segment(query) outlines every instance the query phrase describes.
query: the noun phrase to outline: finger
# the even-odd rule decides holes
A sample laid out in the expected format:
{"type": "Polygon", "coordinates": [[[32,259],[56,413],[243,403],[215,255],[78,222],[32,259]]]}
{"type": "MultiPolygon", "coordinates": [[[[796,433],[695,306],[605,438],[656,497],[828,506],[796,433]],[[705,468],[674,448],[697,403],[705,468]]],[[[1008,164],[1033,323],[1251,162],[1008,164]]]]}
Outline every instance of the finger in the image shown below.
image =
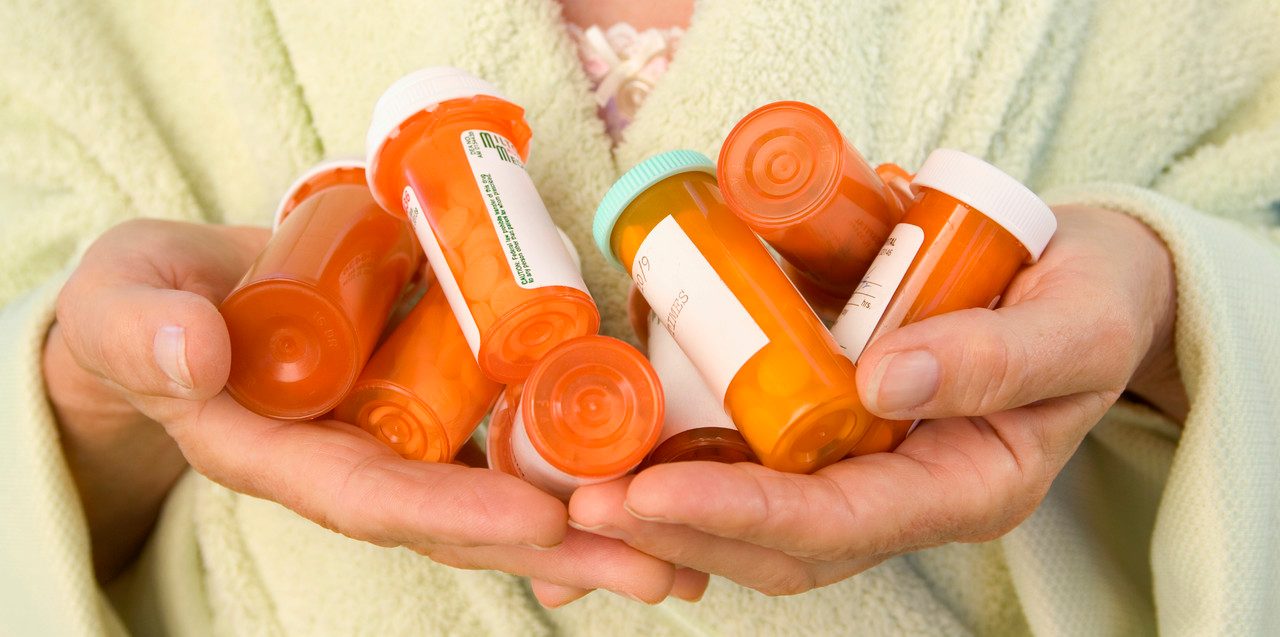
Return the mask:
{"type": "MultiPolygon", "coordinates": [[[[640,519],[624,510],[627,488],[625,481],[579,488],[570,503],[571,524],[595,533],[621,540],[640,550],[672,563],[688,567],[679,570],[687,573],[690,596],[680,596],[694,602],[705,590],[707,580],[698,571],[714,573],[742,585],[770,595],[796,594],[836,580],[831,577],[837,565],[819,566],[807,563],[780,551],[739,540],[715,536],[688,526],[662,523],[640,519]]],[[[842,573],[842,578],[849,576],[851,572],[842,573]]]]}
{"type": "Polygon", "coordinates": [[[924,422],[894,453],[876,454],[841,461],[812,475],[786,474],[753,464],[676,463],[648,468],[631,480],[626,497],[626,508],[642,520],[684,525],[717,536],[773,548],[807,560],[831,561],[888,556],[952,541],[979,541],[999,537],[1031,513],[1090,426],[1097,422],[1109,404],[1103,399],[1061,398],[989,418],[957,418],[924,422]]]}
{"type": "Polygon", "coordinates": [[[61,334],[72,356],[83,368],[135,394],[200,400],[216,394],[225,383],[230,366],[230,346],[226,326],[215,305],[244,272],[253,249],[261,243],[262,233],[244,229],[215,229],[205,226],[152,221],[123,224],[104,235],[87,254],[60,294],[57,311],[61,334]]]}
{"type": "Polygon", "coordinates": [[[195,470],[236,491],[277,502],[329,528],[359,539],[386,545],[432,543],[469,546],[503,544],[550,547],[561,543],[566,529],[566,512],[562,502],[519,479],[486,469],[404,460],[361,429],[334,421],[295,423],[272,420],[249,412],[224,393],[201,405],[189,402],[190,412],[163,421],[195,470]]]}
{"type": "Polygon", "coordinates": [[[531,578],[531,589],[539,603],[547,608],[556,608],[566,605],[583,597],[590,593],[590,589],[581,588],[556,584],[535,578],[531,578]]]}
{"type": "Polygon", "coordinates": [[[1083,299],[1040,297],[995,310],[975,309],[943,314],[890,332],[875,340],[858,362],[857,382],[865,407],[883,417],[897,419],[932,418],[987,415],[1050,398],[1103,389],[1119,392],[1141,358],[1126,319],[1102,307],[1082,308],[1083,299]]]}
{"type": "Polygon", "coordinates": [[[709,575],[704,572],[689,568],[677,568],[672,588],[671,595],[689,602],[697,602],[703,597],[709,584],[709,575]]]}
{"type": "Polygon", "coordinates": [[[664,600],[671,592],[675,576],[674,568],[666,562],[636,550],[617,540],[570,529],[560,546],[548,551],[539,551],[510,546],[474,547],[436,547],[429,551],[430,558],[446,565],[468,569],[495,569],[536,578],[559,586],[580,589],[604,589],[644,603],[653,604],[664,600]]]}

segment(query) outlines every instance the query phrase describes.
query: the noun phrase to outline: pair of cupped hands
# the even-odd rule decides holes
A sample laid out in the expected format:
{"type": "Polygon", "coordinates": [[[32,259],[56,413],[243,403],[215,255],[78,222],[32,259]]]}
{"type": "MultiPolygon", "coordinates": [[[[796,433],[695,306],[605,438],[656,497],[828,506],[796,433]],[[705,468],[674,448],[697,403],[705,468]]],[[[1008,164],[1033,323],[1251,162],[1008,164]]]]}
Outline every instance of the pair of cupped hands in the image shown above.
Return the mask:
{"type": "Polygon", "coordinates": [[[1058,232],[1040,261],[1019,273],[996,310],[974,309],[939,316],[887,333],[869,346],[857,364],[858,392],[871,412],[894,419],[926,419],[896,451],[843,460],[811,475],[785,474],[754,464],[679,463],[652,467],[636,475],[579,489],[567,505],[523,481],[491,470],[405,460],[355,426],[329,421],[289,424],[244,410],[223,391],[231,357],[228,334],[216,305],[230,292],[269,238],[264,229],[152,221],[129,221],[105,233],[88,251],[62,291],[44,353],[45,380],[89,522],[99,577],[108,578],[130,560],[151,529],[165,494],[187,466],[236,491],[272,500],[334,531],[383,546],[405,546],[445,565],[471,569],[494,569],[531,577],[533,593],[544,606],[561,606],[599,588],[653,604],[669,596],[697,601],[714,574],[770,595],[794,594],[843,580],[898,554],[941,544],[990,540],[1008,532],[1032,512],[1085,435],[1126,389],[1178,418],[1186,407],[1172,350],[1174,283],[1168,250],[1146,226],[1122,214],[1094,208],[1060,207],[1058,232]]]}

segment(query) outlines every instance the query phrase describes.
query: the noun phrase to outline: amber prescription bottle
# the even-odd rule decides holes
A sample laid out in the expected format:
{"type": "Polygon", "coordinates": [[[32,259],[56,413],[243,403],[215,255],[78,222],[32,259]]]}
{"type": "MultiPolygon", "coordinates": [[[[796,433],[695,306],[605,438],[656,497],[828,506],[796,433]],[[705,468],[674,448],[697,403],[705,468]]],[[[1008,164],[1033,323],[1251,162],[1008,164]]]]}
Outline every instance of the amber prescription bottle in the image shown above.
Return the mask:
{"type": "Polygon", "coordinates": [[[593,230],[597,247],[616,265],[626,269],[662,323],[685,352],[763,464],[780,471],[809,472],[843,457],[863,432],[852,411],[857,401],[853,366],[750,228],[731,212],[722,200],[710,159],[694,151],[672,151],[649,158],[626,173],[608,190],[597,211],[593,230]]]}
{"type": "Polygon", "coordinates": [[[439,285],[432,285],[414,308],[375,352],[349,393],[335,410],[335,419],[358,425],[385,443],[405,458],[435,462],[450,462],[491,409],[502,387],[481,373],[439,285]]]}
{"type": "Polygon", "coordinates": [[[385,213],[374,201],[367,187],[362,163],[344,161],[321,164],[303,175],[283,197],[274,234],[264,250],[235,289],[219,306],[230,335],[232,362],[226,390],[245,407],[264,416],[283,419],[305,419],[319,416],[331,409],[350,388],[373,349],[393,305],[422,258],[408,224],[385,213]]]}
{"type": "Polygon", "coordinates": [[[624,475],[639,465],[657,442],[663,420],[664,398],[659,378],[641,352],[616,339],[594,335],[570,340],[556,347],[537,363],[524,384],[509,386],[499,400],[488,430],[489,467],[521,478],[566,501],[576,487],[607,481],[624,475]]]}
{"type": "MultiPolygon", "coordinates": [[[[940,149],[930,153],[911,183],[918,195],[890,235],[831,331],[850,359],[856,361],[871,339],[895,328],[944,313],[964,309],[994,307],[1021,265],[1037,261],[1056,229],[1056,220],[1050,208],[1025,186],[985,161],[956,150],[940,149]]],[[[872,416],[868,431],[853,452],[859,454],[891,450],[899,444],[914,424],[909,421],[892,421],[872,416]]]]}
{"type": "Polygon", "coordinates": [[[801,102],[785,101],[763,105],[738,122],[723,143],[717,164],[717,174],[726,205],[769,244],[803,277],[815,286],[846,301],[902,212],[901,205],[877,173],[842,135],[835,123],[818,108],[801,102]]]}
{"type": "Polygon", "coordinates": [[[756,461],[755,456],[724,410],[723,405],[706,385],[697,370],[667,330],[658,321],[655,314],[649,313],[648,324],[648,357],[665,390],[666,404],[663,428],[657,446],[645,461],[642,467],[665,463],[702,460],[729,463],[756,461]]]}
{"type": "Polygon", "coordinates": [[[504,98],[491,84],[457,69],[440,67],[420,70],[397,80],[377,102],[367,139],[369,185],[379,203],[389,211],[402,212],[409,218],[480,368],[489,377],[503,383],[523,381],[536,361],[562,341],[596,332],[601,318],[524,166],[531,134],[520,107],[504,98]]]}

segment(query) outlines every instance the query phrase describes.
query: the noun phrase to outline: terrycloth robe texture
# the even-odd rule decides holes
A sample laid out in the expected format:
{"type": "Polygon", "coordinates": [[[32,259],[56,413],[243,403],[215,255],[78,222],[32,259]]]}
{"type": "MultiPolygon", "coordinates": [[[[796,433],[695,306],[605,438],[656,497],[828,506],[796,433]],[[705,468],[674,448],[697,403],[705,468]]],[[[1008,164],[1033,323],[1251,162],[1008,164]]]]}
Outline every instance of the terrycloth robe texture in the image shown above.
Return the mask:
{"type": "Polygon", "coordinates": [[[306,635],[325,634],[994,634],[1099,635],[1161,632],[1196,635],[1280,632],[1280,248],[1280,10],[1275,0],[988,0],[859,2],[702,0],[676,58],[613,153],[555,3],[550,0],[303,1],[19,0],[0,4],[0,304],[0,634],[306,635]],[[86,528],[41,382],[39,353],[58,287],[84,247],[106,228],[131,216],[265,225],[282,190],[298,172],[325,156],[359,155],[372,104],[388,84],[410,69],[439,64],[458,65],[493,81],[526,108],[535,134],[530,170],[553,216],[576,242],[608,333],[625,335],[625,277],[607,266],[589,239],[589,222],[600,196],[622,171],[650,154],[683,146],[713,155],[735,120],[767,100],[807,100],[828,112],[868,160],[914,167],[936,146],[954,147],[985,157],[1055,202],[1107,206],[1144,220],[1168,243],[1177,274],[1177,353],[1193,409],[1182,428],[1136,405],[1120,404],[1095,428],[1032,517],[1003,539],[979,545],[950,545],[894,559],[869,572],[806,595],[770,599],[715,578],[703,602],[643,606],[600,592],[557,612],[542,611],[518,577],[445,568],[406,550],[378,548],[331,533],[272,503],[238,495],[191,474],[175,489],[147,551],[130,573],[104,591],[94,585],[86,528]]]}

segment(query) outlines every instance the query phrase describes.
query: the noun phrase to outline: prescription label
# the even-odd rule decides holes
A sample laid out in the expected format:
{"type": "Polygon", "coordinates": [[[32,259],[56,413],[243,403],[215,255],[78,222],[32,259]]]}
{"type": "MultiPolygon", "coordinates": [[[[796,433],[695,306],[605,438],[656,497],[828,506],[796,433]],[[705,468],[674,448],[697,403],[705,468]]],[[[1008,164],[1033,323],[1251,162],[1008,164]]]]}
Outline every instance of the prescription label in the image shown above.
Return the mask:
{"type": "Polygon", "coordinates": [[[770,341],[767,336],[704,257],[673,217],[668,216],[656,225],[641,243],[633,261],[631,269],[633,280],[662,324],[688,356],[722,405],[730,382],[745,363],[770,341]]]}
{"type": "Polygon", "coordinates": [[[680,400],[666,401],[664,421],[659,444],[685,431],[710,427],[737,429],[725,411],[722,400],[718,400],[693,364],[651,311],[648,318],[649,335],[648,354],[650,361],[664,388],[677,388],[680,393],[680,400]]]}
{"type": "Polygon", "coordinates": [[[502,135],[486,130],[466,130],[461,135],[461,141],[493,227],[516,283],[526,289],[554,286],[570,287],[587,292],[580,272],[561,240],[557,229],[512,143],[502,135]]]}
{"type": "Polygon", "coordinates": [[[479,329],[460,289],[456,279],[446,260],[441,247],[429,222],[425,217],[419,200],[411,187],[406,186],[402,194],[402,205],[422,246],[432,270],[436,277],[436,284],[440,285],[450,305],[474,356],[478,356],[479,346],[479,329]]]}
{"type": "Polygon", "coordinates": [[[908,269],[923,243],[924,237],[923,230],[915,225],[901,223],[896,225],[831,329],[833,335],[847,358],[856,363],[902,281],[908,269]]]}

